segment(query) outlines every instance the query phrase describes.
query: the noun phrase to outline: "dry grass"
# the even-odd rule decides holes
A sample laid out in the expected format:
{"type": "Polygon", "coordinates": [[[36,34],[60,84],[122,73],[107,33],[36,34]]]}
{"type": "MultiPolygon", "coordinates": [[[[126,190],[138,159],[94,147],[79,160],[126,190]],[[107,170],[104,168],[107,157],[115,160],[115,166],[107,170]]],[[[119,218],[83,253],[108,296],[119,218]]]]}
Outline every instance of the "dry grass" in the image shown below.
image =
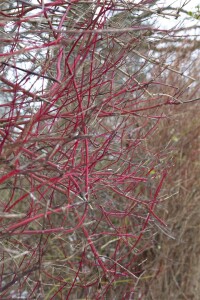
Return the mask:
{"type": "Polygon", "coordinates": [[[179,106],[173,109],[172,117],[162,124],[159,133],[158,143],[165,143],[171,139],[171,147],[173,154],[174,167],[170,171],[165,187],[167,192],[163,197],[163,205],[160,210],[163,210],[163,218],[168,225],[168,229],[164,233],[162,228],[158,229],[158,233],[155,237],[155,245],[144,255],[148,262],[143,278],[144,288],[144,297],[141,299],[171,299],[180,300],[184,299],[199,300],[200,288],[199,282],[200,276],[200,260],[199,256],[200,250],[200,235],[199,231],[200,223],[200,179],[199,175],[200,165],[199,159],[200,149],[200,140],[199,136],[200,122],[199,115],[200,107],[199,103],[192,105],[185,105],[179,106]]]}

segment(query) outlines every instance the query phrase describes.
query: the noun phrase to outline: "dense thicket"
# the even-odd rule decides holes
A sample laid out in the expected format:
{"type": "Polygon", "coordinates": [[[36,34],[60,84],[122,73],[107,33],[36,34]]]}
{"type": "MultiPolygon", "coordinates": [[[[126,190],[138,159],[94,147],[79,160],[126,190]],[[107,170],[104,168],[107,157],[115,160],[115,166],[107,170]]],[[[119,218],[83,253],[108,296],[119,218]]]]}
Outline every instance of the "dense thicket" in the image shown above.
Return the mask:
{"type": "MultiPolygon", "coordinates": [[[[156,1],[56,1],[5,1],[1,4],[0,21],[1,59],[0,80],[1,103],[0,136],[1,231],[1,296],[24,299],[131,299],[145,297],[147,290],[142,283],[146,278],[145,269],[149,262],[149,250],[156,245],[159,233],[164,231],[170,236],[160,209],[164,198],[164,184],[168,171],[174,165],[168,152],[171,146],[168,142],[157,145],[158,124],[166,117],[166,109],[194,99],[186,97],[191,86],[195,89],[195,78],[191,77],[192,60],[183,60],[188,50],[195,50],[198,42],[181,28],[174,27],[169,30],[159,25],[161,18],[172,18],[177,21],[185,8],[164,7],[156,1]]],[[[154,275],[159,274],[159,267],[154,275]]]]}

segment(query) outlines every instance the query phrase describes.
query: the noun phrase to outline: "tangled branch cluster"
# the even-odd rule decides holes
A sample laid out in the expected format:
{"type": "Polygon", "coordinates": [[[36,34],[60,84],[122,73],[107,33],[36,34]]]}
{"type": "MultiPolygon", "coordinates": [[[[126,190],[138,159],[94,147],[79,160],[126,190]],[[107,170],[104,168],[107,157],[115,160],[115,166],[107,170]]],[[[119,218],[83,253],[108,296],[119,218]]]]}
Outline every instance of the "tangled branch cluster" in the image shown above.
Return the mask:
{"type": "Polygon", "coordinates": [[[177,76],[183,74],[169,66],[166,56],[156,57],[153,39],[162,40],[169,33],[165,30],[160,30],[145,19],[159,13],[151,7],[153,0],[135,4],[130,1],[51,1],[47,3],[21,0],[11,3],[1,4],[0,35],[2,53],[0,57],[1,63],[0,143],[1,223],[1,288],[2,297],[13,295],[22,299],[104,299],[130,299],[138,291],[137,284],[143,273],[142,253],[152,245],[157,228],[166,226],[156,214],[156,207],[160,200],[159,193],[167,173],[168,166],[164,161],[164,153],[154,153],[147,143],[149,138],[156,138],[156,130],[159,120],[163,117],[161,109],[166,104],[176,103],[178,96],[177,90],[172,87],[172,94],[165,94],[166,84],[158,80],[163,72],[176,72],[177,76]],[[162,94],[158,92],[158,86],[162,88],[162,94]]]}

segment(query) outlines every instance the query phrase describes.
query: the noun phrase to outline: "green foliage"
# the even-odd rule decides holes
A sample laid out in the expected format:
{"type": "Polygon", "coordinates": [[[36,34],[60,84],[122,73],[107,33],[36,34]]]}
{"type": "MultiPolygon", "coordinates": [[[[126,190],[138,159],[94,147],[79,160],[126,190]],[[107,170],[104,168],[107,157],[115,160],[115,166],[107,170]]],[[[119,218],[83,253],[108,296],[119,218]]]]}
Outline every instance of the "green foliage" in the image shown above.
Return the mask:
{"type": "Polygon", "coordinates": [[[195,12],[189,11],[187,12],[189,16],[195,19],[199,20],[200,18],[200,5],[196,5],[198,6],[195,6],[196,11],[195,12]]]}

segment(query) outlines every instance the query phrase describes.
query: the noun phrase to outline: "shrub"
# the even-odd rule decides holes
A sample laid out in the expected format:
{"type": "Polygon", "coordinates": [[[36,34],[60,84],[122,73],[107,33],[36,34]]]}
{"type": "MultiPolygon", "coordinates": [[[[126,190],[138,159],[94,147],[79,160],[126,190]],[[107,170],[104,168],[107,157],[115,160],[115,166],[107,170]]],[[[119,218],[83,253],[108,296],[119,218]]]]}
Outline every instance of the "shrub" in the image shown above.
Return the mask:
{"type": "MultiPolygon", "coordinates": [[[[141,296],[139,281],[145,269],[144,252],[152,246],[157,229],[166,225],[155,212],[160,199],[159,195],[170,164],[165,158],[166,154],[161,147],[155,150],[148,141],[156,139],[156,131],[159,121],[164,118],[163,106],[179,103],[175,93],[178,86],[173,88],[162,81],[162,75],[171,73],[184,77],[183,70],[174,69],[169,62],[170,50],[163,53],[161,49],[164,37],[174,35],[174,31],[161,30],[148,18],[153,16],[157,11],[152,10],[153,0],[139,3],[110,1],[57,1],[45,2],[41,1],[36,2],[18,1],[11,4],[7,1],[2,5],[1,36],[2,45],[1,64],[1,179],[1,250],[2,254],[1,269],[1,296],[25,299],[131,299],[136,295],[141,296]],[[158,39],[157,49],[151,41],[158,39]],[[171,87],[172,92],[165,93],[171,87]]],[[[185,76],[191,83],[192,78],[185,76]]]]}

